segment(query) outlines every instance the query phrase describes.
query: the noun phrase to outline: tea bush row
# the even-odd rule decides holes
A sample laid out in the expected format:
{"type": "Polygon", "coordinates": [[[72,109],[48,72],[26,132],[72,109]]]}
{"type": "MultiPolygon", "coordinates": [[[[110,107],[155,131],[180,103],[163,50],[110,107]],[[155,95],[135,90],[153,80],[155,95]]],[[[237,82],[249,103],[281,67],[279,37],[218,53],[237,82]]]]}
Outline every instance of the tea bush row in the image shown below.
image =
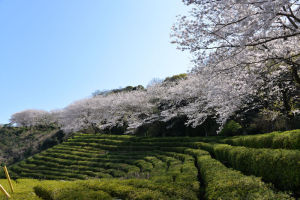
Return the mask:
{"type": "Polygon", "coordinates": [[[238,171],[228,168],[218,161],[212,158],[206,151],[200,150],[191,149],[187,149],[186,152],[194,156],[197,160],[197,164],[200,172],[201,178],[205,185],[205,199],[212,200],[222,199],[227,200],[278,200],[282,200],[293,199],[287,194],[281,192],[275,193],[270,186],[264,183],[258,178],[251,176],[246,176],[238,171]]]}
{"type": "Polygon", "coordinates": [[[137,199],[142,200],[147,199],[172,199],[176,200],[179,199],[196,200],[197,196],[190,191],[185,189],[170,185],[171,184],[165,185],[167,184],[160,185],[148,180],[131,179],[127,180],[105,179],[100,180],[89,180],[83,181],[65,182],[61,182],[61,183],[45,181],[38,185],[33,188],[36,194],[46,200],[58,200],[65,199],[63,200],[83,199],[87,200],[108,199],[125,199],[131,200],[137,199]]]}
{"type": "Polygon", "coordinates": [[[221,143],[225,143],[236,146],[242,146],[256,148],[271,148],[278,149],[276,148],[291,149],[299,149],[300,151],[300,129],[296,130],[281,132],[275,132],[264,134],[245,136],[240,136],[232,137],[221,140],[220,141],[221,143]]]}
{"type": "Polygon", "coordinates": [[[270,149],[259,149],[243,147],[232,146],[225,144],[211,144],[198,142],[200,143],[193,144],[199,147],[208,151],[218,160],[222,162],[227,164],[237,170],[241,171],[246,174],[255,176],[262,177],[264,181],[271,182],[277,187],[284,190],[291,190],[296,192],[300,192],[300,150],[270,149]]]}

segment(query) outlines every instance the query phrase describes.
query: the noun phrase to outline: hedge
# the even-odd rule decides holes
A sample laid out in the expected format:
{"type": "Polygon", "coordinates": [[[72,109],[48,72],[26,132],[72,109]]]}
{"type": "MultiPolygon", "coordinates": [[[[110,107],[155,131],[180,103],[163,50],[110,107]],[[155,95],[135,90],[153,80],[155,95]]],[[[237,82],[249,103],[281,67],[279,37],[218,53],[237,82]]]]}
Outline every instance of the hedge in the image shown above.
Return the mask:
{"type": "Polygon", "coordinates": [[[261,179],[253,176],[246,176],[238,171],[228,168],[218,161],[212,158],[206,151],[200,150],[195,150],[187,149],[186,152],[194,156],[197,160],[197,164],[203,181],[205,185],[205,199],[210,200],[275,200],[281,200],[294,199],[287,194],[280,192],[276,193],[269,185],[262,182],[261,179]]]}
{"type": "Polygon", "coordinates": [[[210,200],[223,199],[240,200],[244,199],[251,200],[251,199],[256,200],[275,200],[294,199],[283,193],[275,193],[268,185],[263,183],[259,178],[245,176],[238,171],[232,170],[227,168],[219,162],[213,159],[209,156],[197,157],[197,161],[200,169],[201,175],[206,185],[206,198],[210,200]]]}
{"type": "Polygon", "coordinates": [[[64,200],[83,199],[88,200],[107,199],[144,200],[159,199],[166,200],[171,199],[175,200],[180,199],[195,200],[198,198],[195,194],[188,190],[167,184],[156,184],[152,182],[147,180],[131,179],[127,180],[107,179],[103,179],[101,180],[95,180],[75,181],[71,182],[67,181],[62,182],[44,181],[40,184],[34,187],[34,190],[36,194],[46,200],[64,200]]]}
{"type": "Polygon", "coordinates": [[[300,149],[300,129],[296,130],[281,132],[275,132],[264,134],[255,135],[243,136],[238,136],[224,139],[219,141],[221,143],[225,143],[236,146],[242,146],[256,148],[271,148],[278,149],[276,148],[291,149],[300,149]]]}
{"type": "Polygon", "coordinates": [[[246,174],[253,175],[260,177],[265,181],[273,183],[277,187],[284,190],[292,190],[298,194],[300,190],[300,151],[296,150],[276,149],[256,149],[252,148],[231,146],[226,144],[219,144],[197,143],[195,145],[210,152],[215,158],[237,170],[241,171],[246,174]]]}

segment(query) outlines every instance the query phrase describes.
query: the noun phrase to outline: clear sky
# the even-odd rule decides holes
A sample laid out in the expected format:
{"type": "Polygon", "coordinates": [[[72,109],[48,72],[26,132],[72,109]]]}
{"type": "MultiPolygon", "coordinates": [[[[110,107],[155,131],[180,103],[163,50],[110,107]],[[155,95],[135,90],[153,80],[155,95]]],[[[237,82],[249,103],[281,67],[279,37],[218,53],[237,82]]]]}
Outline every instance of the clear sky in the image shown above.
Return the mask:
{"type": "Polygon", "coordinates": [[[69,0],[0,0],[0,123],[7,123],[11,115],[16,112],[32,108],[37,109],[50,110],[62,108],[76,100],[90,96],[96,90],[110,89],[140,84],[145,85],[154,77],[162,78],[187,71],[191,66],[189,55],[176,49],[176,45],[170,44],[171,40],[169,36],[171,27],[176,19],[176,15],[185,13],[187,8],[180,0],[69,0]]]}

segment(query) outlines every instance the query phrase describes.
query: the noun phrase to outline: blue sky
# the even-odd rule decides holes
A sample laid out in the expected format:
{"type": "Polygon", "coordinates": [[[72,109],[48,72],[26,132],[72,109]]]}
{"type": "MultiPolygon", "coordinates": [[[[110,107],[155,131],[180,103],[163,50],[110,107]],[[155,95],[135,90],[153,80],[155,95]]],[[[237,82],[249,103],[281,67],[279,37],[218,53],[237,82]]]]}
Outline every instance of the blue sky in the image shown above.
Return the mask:
{"type": "Polygon", "coordinates": [[[189,55],[176,49],[176,45],[170,43],[169,37],[171,26],[175,21],[176,15],[185,13],[187,9],[181,0],[117,0],[111,1],[89,0],[0,0],[0,89],[1,93],[0,104],[0,123],[7,123],[11,115],[16,112],[31,108],[49,110],[63,108],[72,102],[89,96],[96,90],[110,89],[140,84],[145,85],[154,77],[162,78],[187,71],[191,66],[189,55]]]}

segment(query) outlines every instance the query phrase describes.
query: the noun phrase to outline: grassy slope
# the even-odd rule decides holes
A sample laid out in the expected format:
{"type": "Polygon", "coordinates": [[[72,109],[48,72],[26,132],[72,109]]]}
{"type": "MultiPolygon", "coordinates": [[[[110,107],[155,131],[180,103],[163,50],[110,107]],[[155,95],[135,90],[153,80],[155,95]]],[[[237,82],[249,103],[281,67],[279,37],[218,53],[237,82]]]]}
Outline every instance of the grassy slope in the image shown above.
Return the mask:
{"type": "MultiPolygon", "coordinates": [[[[30,180],[26,180],[20,179],[16,182],[17,181],[13,181],[13,185],[16,193],[12,194],[12,199],[17,200],[39,200],[42,199],[38,197],[33,190],[34,186],[39,185],[41,182],[37,180],[32,179],[30,180]]],[[[1,179],[0,180],[0,184],[6,189],[9,194],[11,194],[7,180],[1,179]]],[[[7,200],[7,199],[0,191],[0,200],[7,200]]]]}

